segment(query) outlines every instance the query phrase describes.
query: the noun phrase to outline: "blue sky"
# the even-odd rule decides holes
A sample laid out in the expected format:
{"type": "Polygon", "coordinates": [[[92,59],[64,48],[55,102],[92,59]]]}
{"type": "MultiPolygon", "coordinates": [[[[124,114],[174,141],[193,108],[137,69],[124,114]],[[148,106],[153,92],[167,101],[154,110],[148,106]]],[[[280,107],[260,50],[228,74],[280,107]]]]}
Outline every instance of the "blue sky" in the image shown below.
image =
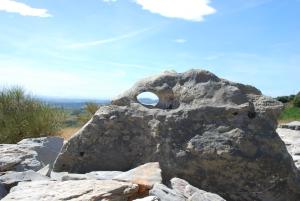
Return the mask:
{"type": "Polygon", "coordinates": [[[111,98],[119,94],[141,78],[167,70],[175,70],[180,73],[192,68],[200,68],[209,70],[221,77],[235,81],[253,85],[260,89],[264,94],[273,96],[294,94],[300,90],[300,0],[181,0],[57,0],[0,0],[0,86],[21,85],[28,91],[36,95],[72,98],[111,98]]]}

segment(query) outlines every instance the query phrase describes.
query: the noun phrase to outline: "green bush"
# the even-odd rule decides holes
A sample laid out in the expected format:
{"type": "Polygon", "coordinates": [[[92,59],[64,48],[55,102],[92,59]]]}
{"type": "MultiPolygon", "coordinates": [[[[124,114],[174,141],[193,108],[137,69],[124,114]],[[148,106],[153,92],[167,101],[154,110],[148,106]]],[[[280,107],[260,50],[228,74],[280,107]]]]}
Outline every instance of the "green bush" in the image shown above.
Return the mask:
{"type": "Polygon", "coordinates": [[[84,108],[84,112],[77,115],[78,121],[82,124],[84,124],[88,122],[93,116],[99,108],[100,106],[99,104],[92,102],[86,102],[84,108]]]}
{"type": "Polygon", "coordinates": [[[45,136],[52,135],[56,134],[60,129],[66,117],[65,113],[60,109],[52,107],[36,99],[31,96],[26,94],[22,88],[15,87],[13,88],[0,90],[0,143],[15,143],[19,141],[24,138],[45,136]]]}
{"type": "Polygon", "coordinates": [[[295,107],[299,107],[300,109],[300,94],[299,94],[296,96],[295,97],[293,101],[294,108],[295,107]]]}

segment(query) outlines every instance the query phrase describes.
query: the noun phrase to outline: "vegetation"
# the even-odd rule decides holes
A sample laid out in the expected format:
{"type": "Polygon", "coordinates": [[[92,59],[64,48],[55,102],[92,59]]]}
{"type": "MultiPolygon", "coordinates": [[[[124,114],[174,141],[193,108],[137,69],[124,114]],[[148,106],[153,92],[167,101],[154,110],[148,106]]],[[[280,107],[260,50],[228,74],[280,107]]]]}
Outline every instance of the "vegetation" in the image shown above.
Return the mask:
{"type": "Polygon", "coordinates": [[[81,113],[77,115],[78,119],[78,120],[81,124],[85,124],[88,120],[89,121],[99,108],[100,107],[97,103],[89,102],[85,104],[83,113],[81,113]]]}
{"type": "Polygon", "coordinates": [[[289,103],[293,101],[295,97],[295,95],[291,95],[289,96],[281,96],[276,98],[277,100],[283,103],[289,103]]]}
{"type": "Polygon", "coordinates": [[[61,128],[66,117],[66,115],[64,111],[60,109],[52,107],[36,99],[31,96],[26,94],[22,88],[15,87],[13,88],[0,90],[0,143],[15,143],[19,141],[24,138],[45,136],[52,135],[56,134],[61,128]]]}
{"type": "Polygon", "coordinates": [[[300,97],[299,95],[295,96],[296,95],[292,95],[288,96],[282,96],[277,98],[277,100],[282,101],[280,102],[284,103],[285,107],[282,113],[279,118],[280,121],[288,122],[291,121],[300,121],[300,97]]]}
{"type": "Polygon", "coordinates": [[[66,121],[64,123],[64,128],[60,131],[60,135],[66,139],[68,139],[75,133],[86,123],[89,121],[99,108],[102,105],[92,102],[88,102],[86,103],[85,103],[84,107],[79,109],[66,109],[67,117],[66,121]]]}
{"type": "Polygon", "coordinates": [[[293,102],[294,107],[296,107],[300,108],[300,95],[299,93],[297,96],[296,95],[294,99],[293,102]]]}
{"type": "Polygon", "coordinates": [[[279,120],[284,121],[300,121],[300,109],[299,107],[295,107],[290,105],[286,107],[285,108],[280,116],[279,120]]]}

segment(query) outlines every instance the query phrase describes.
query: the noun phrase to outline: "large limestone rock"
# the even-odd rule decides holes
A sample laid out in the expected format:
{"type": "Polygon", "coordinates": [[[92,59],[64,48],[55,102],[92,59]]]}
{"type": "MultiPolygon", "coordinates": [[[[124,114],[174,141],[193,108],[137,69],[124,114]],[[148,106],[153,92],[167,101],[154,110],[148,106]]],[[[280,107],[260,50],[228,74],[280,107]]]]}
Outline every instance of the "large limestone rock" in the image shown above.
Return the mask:
{"type": "Polygon", "coordinates": [[[271,200],[275,201],[300,200],[300,188],[298,172],[284,144],[275,130],[277,126],[276,118],[282,107],[281,103],[271,98],[262,95],[260,91],[253,87],[228,81],[220,78],[209,72],[200,70],[192,70],[184,73],[168,72],[139,81],[129,90],[113,101],[111,105],[101,107],[90,121],[75,135],[65,144],[55,163],[55,170],[82,173],[98,170],[108,170],[125,171],[142,164],[153,161],[159,161],[165,179],[169,179],[175,176],[186,180],[193,185],[206,191],[216,193],[228,200],[259,201],[271,200]],[[159,98],[159,103],[154,107],[140,104],[137,100],[137,96],[144,91],[154,92],[159,98]]]}
{"type": "Polygon", "coordinates": [[[42,168],[48,164],[50,164],[54,162],[57,156],[60,151],[63,144],[63,138],[57,137],[43,137],[41,138],[33,138],[25,139],[16,144],[0,144],[0,172],[9,171],[21,171],[32,170],[36,171],[42,168]]]}
{"type": "Polygon", "coordinates": [[[138,185],[125,182],[121,182],[109,180],[84,180],[80,181],[74,180],[72,181],[44,181],[22,182],[18,184],[18,186],[12,188],[10,193],[1,200],[4,201],[33,201],[37,200],[42,201],[64,201],[68,200],[77,201],[127,201],[132,197],[136,197],[138,190],[138,185]]]}

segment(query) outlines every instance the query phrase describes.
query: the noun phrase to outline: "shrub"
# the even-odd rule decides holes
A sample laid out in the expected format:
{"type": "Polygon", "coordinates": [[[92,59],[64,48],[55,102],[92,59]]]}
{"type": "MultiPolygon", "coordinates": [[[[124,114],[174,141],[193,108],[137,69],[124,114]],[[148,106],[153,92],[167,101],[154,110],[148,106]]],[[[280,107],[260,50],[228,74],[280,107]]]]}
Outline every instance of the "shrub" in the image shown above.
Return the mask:
{"type": "Polygon", "coordinates": [[[300,93],[296,96],[295,97],[293,101],[294,108],[295,107],[300,107],[300,93]]]}
{"type": "Polygon", "coordinates": [[[86,102],[84,108],[84,112],[80,114],[76,115],[78,116],[78,121],[82,124],[84,124],[89,121],[99,108],[101,106],[96,103],[92,102],[86,102]]]}
{"type": "Polygon", "coordinates": [[[22,88],[16,87],[12,87],[14,88],[0,90],[0,143],[15,143],[19,141],[24,138],[34,137],[38,137],[56,134],[61,127],[66,116],[64,112],[60,109],[52,107],[36,99],[31,96],[26,94],[22,88]]]}

